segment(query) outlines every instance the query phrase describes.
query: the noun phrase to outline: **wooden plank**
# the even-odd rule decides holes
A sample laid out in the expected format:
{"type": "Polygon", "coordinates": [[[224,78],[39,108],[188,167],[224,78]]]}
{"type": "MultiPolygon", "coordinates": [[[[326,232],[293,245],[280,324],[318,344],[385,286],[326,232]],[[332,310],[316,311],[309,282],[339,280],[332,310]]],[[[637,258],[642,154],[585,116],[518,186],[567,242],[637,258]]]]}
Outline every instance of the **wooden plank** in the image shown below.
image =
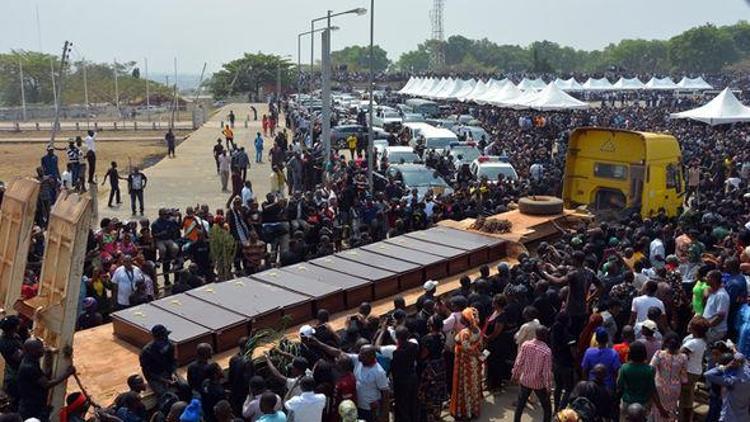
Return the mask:
{"type": "Polygon", "coordinates": [[[40,186],[37,180],[28,178],[14,180],[6,190],[0,210],[0,302],[8,314],[15,313],[14,305],[20,296],[28,254],[40,186]]]}

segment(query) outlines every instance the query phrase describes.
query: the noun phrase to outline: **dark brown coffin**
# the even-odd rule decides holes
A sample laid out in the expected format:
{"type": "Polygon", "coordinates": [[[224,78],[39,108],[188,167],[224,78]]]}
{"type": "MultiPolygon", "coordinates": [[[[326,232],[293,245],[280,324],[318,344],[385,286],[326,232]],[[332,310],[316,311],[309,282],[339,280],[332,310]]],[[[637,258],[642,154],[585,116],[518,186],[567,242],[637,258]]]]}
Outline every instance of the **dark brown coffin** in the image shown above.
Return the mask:
{"type": "Polygon", "coordinates": [[[469,268],[469,252],[463,249],[456,248],[437,244],[402,235],[383,241],[386,243],[414,250],[428,253],[443,257],[447,260],[448,268],[448,275],[453,275],[463,272],[469,268]]]}
{"type": "Polygon", "coordinates": [[[475,267],[487,263],[489,259],[489,248],[486,243],[473,240],[456,237],[452,237],[441,232],[436,231],[432,229],[406,233],[405,236],[424,241],[467,251],[469,255],[469,267],[475,267]]]}
{"type": "Polygon", "coordinates": [[[251,320],[251,329],[255,330],[263,328],[281,328],[281,316],[290,315],[293,321],[306,321],[312,318],[312,301],[308,297],[254,280],[247,278],[239,278],[225,282],[210,284],[185,292],[189,295],[245,316],[251,320]]]}
{"type": "Polygon", "coordinates": [[[251,278],[309,297],[313,302],[314,313],[319,309],[325,309],[331,312],[338,312],[345,309],[346,305],[344,292],[342,288],[298,275],[294,273],[287,272],[283,272],[278,269],[272,269],[251,275],[251,278]]]}
{"type": "Polygon", "coordinates": [[[302,263],[281,268],[282,272],[287,272],[314,281],[327,284],[337,288],[341,288],[344,292],[345,308],[348,309],[355,307],[364,302],[372,301],[373,297],[373,285],[372,281],[367,280],[325,268],[306,263],[302,263]]]}
{"type": "Polygon", "coordinates": [[[423,267],[424,273],[425,280],[438,279],[448,275],[448,262],[444,257],[384,242],[379,242],[361,247],[363,250],[417,264],[423,267]]]}
{"type": "Polygon", "coordinates": [[[214,340],[213,345],[215,351],[220,352],[236,347],[240,338],[247,336],[249,332],[250,320],[245,316],[227,310],[215,305],[182,293],[151,302],[152,305],[179,316],[196,324],[206,327],[212,332],[214,340]]]}
{"type": "Polygon", "coordinates": [[[397,294],[399,290],[398,281],[398,274],[372,266],[345,259],[335,256],[328,256],[309,261],[309,264],[330,269],[341,273],[355,276],[373,282],[373,295],[374,299],[379,299],[397,294]]]}
{"type": "Polygon", "coordinates": [[[181,317],[150,304],[144,304],[112,313],[114,335],[138,347],[142,347],[152,340],[151,328],[158,324],[162,324],[170,330],[169,340],[173,343],[175,350],[175,357],[179,365],[185,365],[195,358],[197,345],[201,343],[213,344],[213,336],[210,330],[203,326],[196,324],[181,317]]]}
{"type": "Polygon", "coordinates": [[[496,261],[506,257],[507,241],[499,238],[478,233],[441,226],[436,227],[428,230],[429,231],[433,231],[445,236],[454,237],[486,244],[488,248],[489,261],[496,261]]]}
{"type": "Polygon", "coordinates": [[[355,248],[338,253],[336,256],[349,260],[395,273],[399,275],[399,291],[406,290],[421,285],[424,281],[424,272],[421,265],[375,253],[361,248],[355,248]]]}

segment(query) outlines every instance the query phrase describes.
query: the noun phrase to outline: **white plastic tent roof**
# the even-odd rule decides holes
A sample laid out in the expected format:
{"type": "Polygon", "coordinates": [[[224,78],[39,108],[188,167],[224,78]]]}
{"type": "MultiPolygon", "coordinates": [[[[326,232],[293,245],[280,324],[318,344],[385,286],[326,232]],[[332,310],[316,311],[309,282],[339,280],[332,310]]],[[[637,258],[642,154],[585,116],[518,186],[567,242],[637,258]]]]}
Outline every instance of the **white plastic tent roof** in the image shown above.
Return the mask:
{"type": "Polygon", "coordinates": [[[486,104],[491,99],[497,95],[503,87],[507,85],[511,85],[516,86],[512,82],[506,79],[499,81],[494,79],[490,79],[487,84],[488,86],[487,90],[482,95],[475,98],[474,101],[479,104],[486,104]]]}
{"type": "Polygon", "coordinates": [[[406,84],[397,92],[400,94],[404,94],[408,93],[408,90],[419,80],[415,77],[410,77],[406,84]]]}
{"type": "Polygon", "coordinates": [[[524,91],[533,90],[539,90],[543,89],[546,85],[543,80],[539,79],[531,79],[523,78],[517,86],[520,90],[524,91]]]}
{"type": "Polygon", "coordinates": [[[429,98],[434,98],[436,94],[437,94],[448,84],[450,80],[446,78],[441,78],[438,82],[433,85],[429,90],[424,90],[417,95],[429,98]]]}
{"type": "Polygon", "coordinates": [[[729,88],[726,88],[713,99],[703,106],[690,110],[682,112],[670,114],[670,117],[676,119],[690,119],[700,121],[711,125],[715,125],[750,121],[750,108],[742,104],[734,95],[729,88]]]}
{"type": "Polygon", "coordinates": [[[673,90],[678,88],[672,79],[668,77],[660,78],[652,77],[645,85],[645,89],[654,90],[673,90]]]}
{"type": "Polygon", "coordinates": [[[609,80],[605,78],[601,78],[597,79],[593,78],[589,78],[582,86],[583,90],[591,91],[595,91],[612,90],[613,86],[609,80]]]}
{"type": "Polygon", "coordinates": [[[613,88],[617,90],[634,90],[643,89],[645,85],[641,80],[636,77],[634,78],[627,78],[621,77],[618,81],[613,84],[613,88]]]}
{"type": "Polygon", "coordinates": [[[475,85],[472,91],[463,96],[458,98],[461,101],[474,101],[478,97],[487,92],[488,86],[484,81],[480,80],[475,85]]]}
{"type": "Polygon", "coordinates": [[[554,84],[558,86],[561,90],[566,91],[579,91],[584,89],[579,82],[572,77],[566,80],[559,78],[555,79],[554,84]]]}
{"type": "Polygon", "coordinates": [[[533,98],[519,100],[517,105],[526,108],[530,108],[544,111],[549,110],[559,110],[582,109],[589,108],[589,104],[579,100],[562,91],[556,84],[550,83],[541,91],[533,96],[533,98]]]}
{"type": "Polygon", "coordinates": [[[492,96],[486,99],[486,103],[494,105],[501,106],[506,105],[510,103],[515,99],[522,96],[523,92],[516,86],[512,83],[505,83],[502,87],[494,92],[492,96]]]}
{"type": "Polygon", "coordinates": [[[467,81],[462,81],[463,86],[459,89],[458,89],[451,95],[450,99],[460,100],[473,91],[478,82],[474,79],[471,79],[467,81]]]}
{"type": "Polygon", "coordinates": [[[714,88],[709,84],[701,77],[693,78],[689,78],[685,76],[676,84],[680,89],[699,90],[707,90],[714,88]]]}

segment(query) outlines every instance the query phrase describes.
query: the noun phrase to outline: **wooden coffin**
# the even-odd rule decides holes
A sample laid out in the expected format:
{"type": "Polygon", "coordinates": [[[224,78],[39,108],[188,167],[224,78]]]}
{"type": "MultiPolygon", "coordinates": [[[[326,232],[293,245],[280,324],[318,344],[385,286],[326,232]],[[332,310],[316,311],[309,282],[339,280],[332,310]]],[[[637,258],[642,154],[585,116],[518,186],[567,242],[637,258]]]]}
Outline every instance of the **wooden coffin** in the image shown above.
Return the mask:
{"type": "Polygon", "coordinates": [[[473,240],[456,237],[452,237],[429,228],[428,230],[418,231],[405,234],[405,236],[431,243],[446,246],[457,249],[461,249],[467,252],[469,256],[469,267],[475,267],[489,262],[489,248],[486,243],[473,240]]]}
{"type": "Polygon", "coordinates": [[[237,346],[239,339],[249,334],[250,320],[245,316],[233,312],[183,293],[151,302],[152,305],[179,316],[194,323],[208,328],[212,332],[214,351],[221,352],[237,346]]]}
{"type": "Polygon", "coordinates": [[[351,275],[373,282],[373,299],[379,299],[397,294],[399,290],[398,281],[398,274],[372,266],[363,264],[350,260],[335,256],[328,256],[309,261],[309,264],[325,268],[345,274],[351,275]]]}
{"type": "Polygon", "coordinates": [[[424,272],[421,265],[375,253],[361,248],[357,248],[344,251],[340,253],[336,254],[336,256],[349,260],[388,271],[398,274],[398,288],[400,292],[420,285],[424,282],[424,272]]]}
{"type": "Polygon", "coordinates": [[[158,324],[162,324],[170,331],[169,340],[175,345],[175,355],[179,365],[184,365],[190,362],[195,358],[197,345],[201,343],[213,344],[213,335],[209,329],[150,304],[144,304],[112,313],[113,331],[116,336],[138,347],[142,347],[152,340],[151,331],[152,327],[158,324]]]}
{"type": "Polygon", "coordinates": [[[409,249],[428,253],[442,257],[446,259],[448,268],[448,275],[454,275],[466,271],[469,267],[469,252],[463,249],[456,248],[420,240],[415,238],[404,236],[398,236],[384,241],[384,243],[398,246],[409,249]]]}
{"type": "Polygon", "coordinates": [[[363,250],[417,264],[423,267],[425,280],[433,280],[442,278],[448,275],[448,262],[444,257],[384,242],[379,242],[361,247],[363,250]]]}
{"type": "Polygon", "coordinates": [[[363,302],[368,302],[373,300],[373,285],[372,281],[346,274],[322,267],[317,266],[306,263],[295,264],[281,268],[282,272],[287,272],[307,279],[327,284],[343,290],[346,309],[354,308],[363,302]]]}
{"type": "Polygon", "coordinates": [[[507,256],[506,250],[508,242],[505,240],[492,236],[488,236],[478,233],[448,227],[438,226],[428,230],[452,238],[458,238],[486,244],[488,248],[488,259],[490,262],[499,260],[507,256]]]}
{"type": "Polygon", "coordinates": [[[295,273],[287,272],[283,272],[277,268],[250,275],[253,279],[303,295],[310,298],[313,303],[313,312],[317,312],[318,309],[325,309],[331,312],[338,312],[346,308],[344,290],[339,287],[301,276],[295,273]]]}

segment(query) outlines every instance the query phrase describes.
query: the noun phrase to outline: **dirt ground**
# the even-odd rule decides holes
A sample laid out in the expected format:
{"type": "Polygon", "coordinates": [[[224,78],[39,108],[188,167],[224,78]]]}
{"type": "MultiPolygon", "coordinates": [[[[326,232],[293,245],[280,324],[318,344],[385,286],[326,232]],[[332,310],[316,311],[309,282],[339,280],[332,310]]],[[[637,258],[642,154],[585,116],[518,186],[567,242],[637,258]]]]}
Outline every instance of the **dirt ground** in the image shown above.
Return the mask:
{"type": "MultiPolygon", "coordinates": [[[[162,137],[166,132],[166,130],[111,130],[100,130],[96,135],[101,138],[111,138],[120,136],[125,137],[162,137]]],[[[28,130],[18,132],[14,131],[0,131],[0,140],[5,139],[45,138],[50,136],[50,132],[45,130],[28,130]]],[[[60,141],[65,141],[77,136],[86,137],[86,130],[79,131],[62,131],[57,133],[56,139],[60,141]]],[[[184,136],[191,132],[187,130],[175,130],[176,136],[184,136]]]]}
{"type": "MultiPolygon", "coordinates": [[[[104,175],[111,161],[117,161],[122,174],[126,172],[129,165],[138,166],[142,168],[152,165],[167,154],[166,147],[163,141],[98,141],[97,146],[97,167],[96,171],[97,179],[101,184],[104,175]]],[[[8,182],[16,177],[35,176],[35,168],[39,166],[41,158],[45,153],[46,145],[37,143],[28,145],[21,143],[0,143],[0,181],[8,182]]],[[[62,173],[66,162],[64,151],[56,151],[62,173]]],[[[64,143],[58,146],[63,147],[64,143]]]]}

